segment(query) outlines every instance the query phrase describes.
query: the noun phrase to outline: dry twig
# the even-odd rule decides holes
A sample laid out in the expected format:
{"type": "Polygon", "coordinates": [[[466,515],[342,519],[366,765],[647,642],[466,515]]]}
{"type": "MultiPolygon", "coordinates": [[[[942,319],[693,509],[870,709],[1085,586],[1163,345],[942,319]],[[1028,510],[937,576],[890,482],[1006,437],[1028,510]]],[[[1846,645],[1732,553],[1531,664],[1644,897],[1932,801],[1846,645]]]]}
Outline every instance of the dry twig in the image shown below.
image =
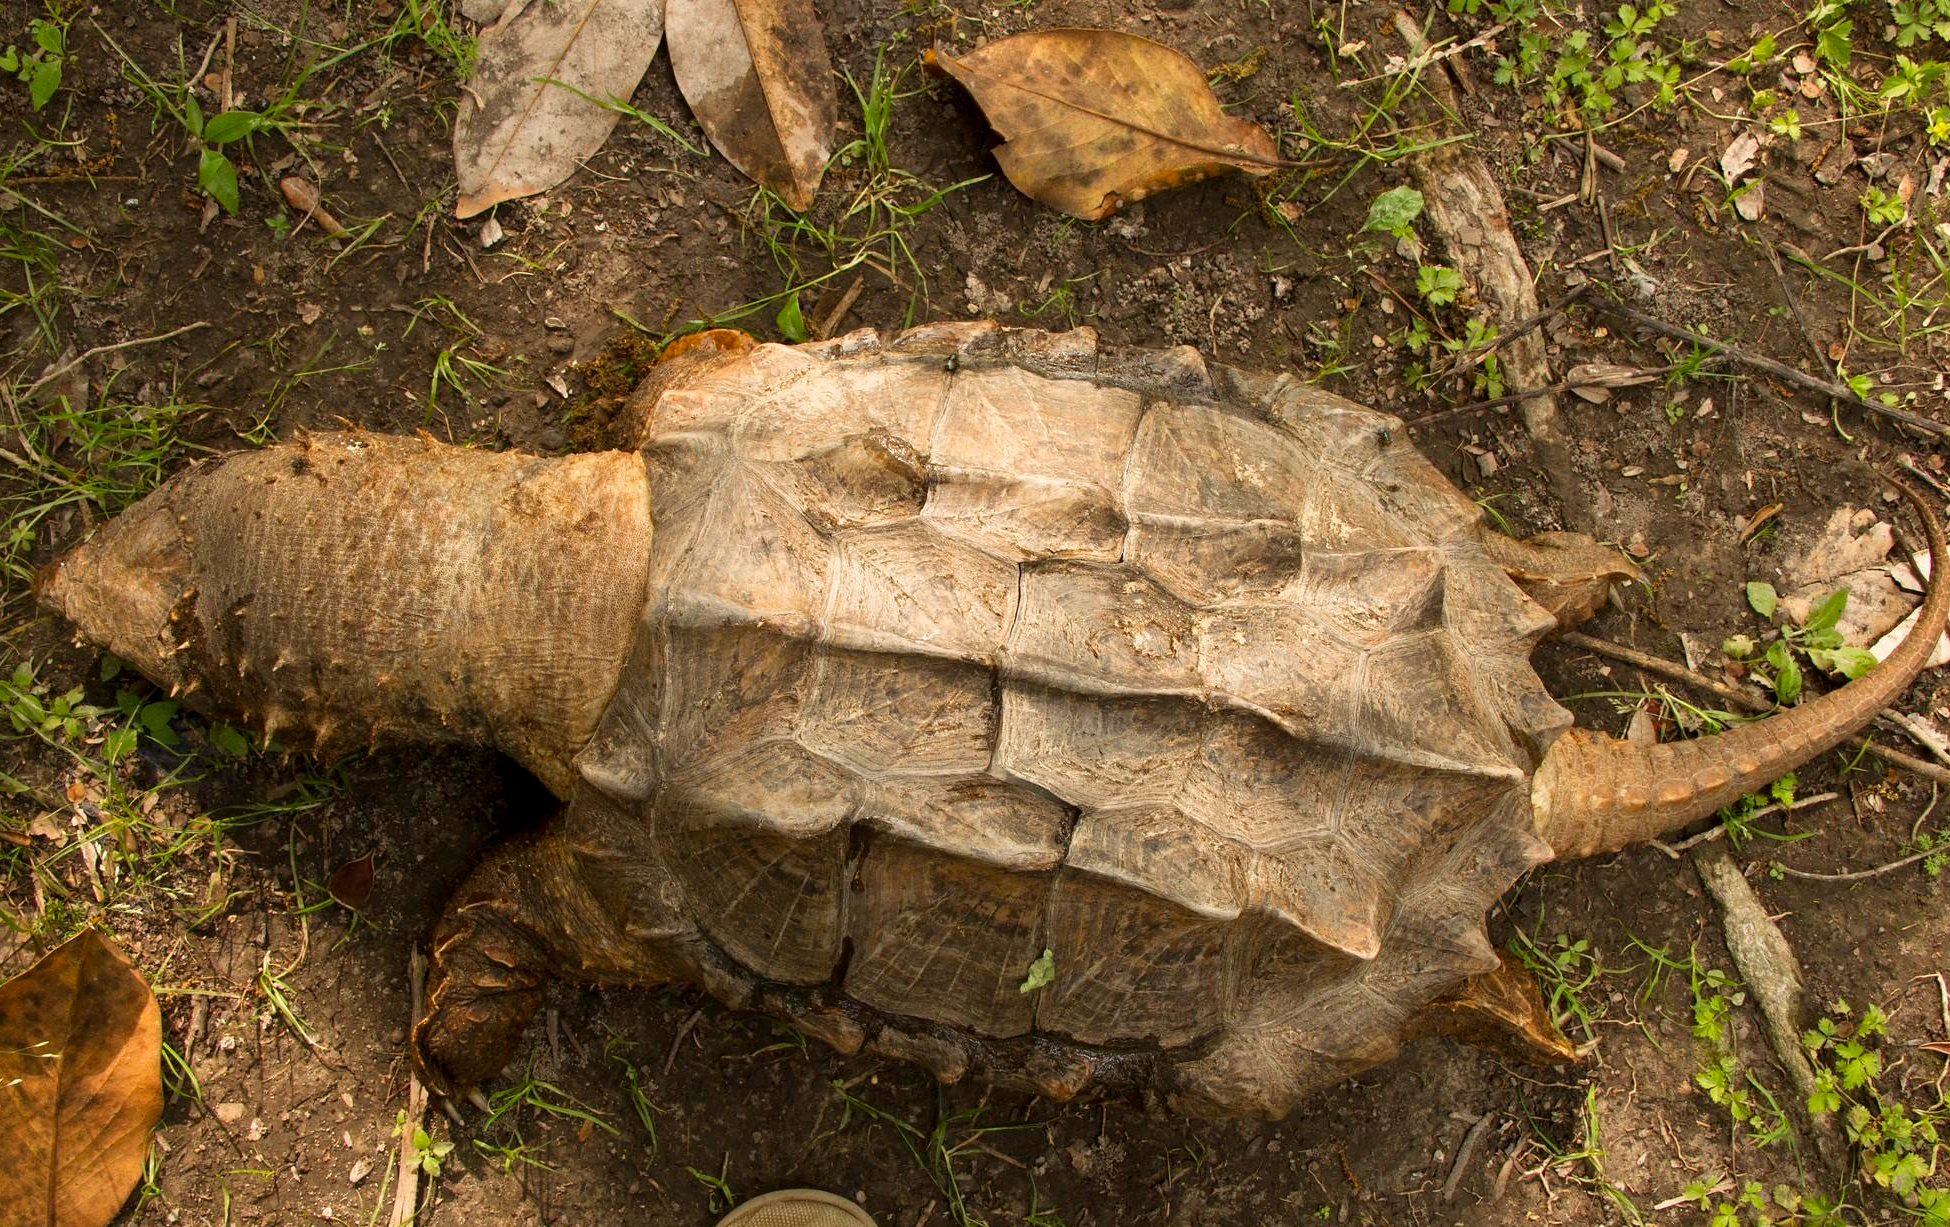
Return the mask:
{"type": "Polygon", "coordinates": [[[1769,358],[1763,357],[1663,321],[1625,305],[1594,296],[1586,304],[1593,309],[1667,337],[1689,343],[1814,394],[1830,397],[1843,403],[1880,415],[1939,437],[1950,437],[1950,427],[1894,407],[1867,400],[1842,385],[1812,376],[1769,358]]]}
{"type": "Polygon", "coordinates": [[[1469,1127],[1461,1140],[1454,1162],[1441,1190],[1440,1197],[1444,1203],[1453,1202],[1456,1194],[1482,1139],[1495,1119],[1495,1112],[1486,1112],[1469,1127]]]}
{"type": "MultiPolygon", "coordinates": [[[[1408,160],[1410,171],[1424,197],[1425,218],[1448,251],[1451,263],[1475,289],[1478,297],[1510,326],[1539,313],[1533,275],[1510,228],[1507,205],[1497,180],[1479,156],[1465,144],[1446,144],[1422,151],[1408,160]]],[[[1542,337],[1527,331],[1504,348],[1503,359],[1508,385],[1524,393],[1516,402],[1540,464],[1571,528],[1589,527],[1587,506],[1577,496],[1570,460],[1570,447],[1559,412],[1542,337]]],[[[1393,17],[1394,28],[1410,48],[1411,62],[1429,55],[1429,42],[1420,24],[1400,10],[1393,17]]],[[[1447,118],[1461,113],[1448,79],[1439,70],[1419,77],[1447,118]]]]}
{"type": "MultiPolygon", "coordinates": [[[[417,1210],[421,1161],[414,1143],[414,1135],[423,1129],[428,1103],[427,1090],[409,1065],[408,1099],[401,1123],[394,1201],[388,1220],[389,1227],[403,1227],[414,1220],[417,1210]]],[[[409,955],[409,979],[412,1019],[417,1021],[422,1013],[424,984],[427,967],[425,957],[416,945],[409,955]]]]}
{"type": "Polygon", "coordinates": [[[210,326],[209,322],[199,320],[161,334],[91,347],[68,361],[41,375],[16,398],[22,401],[28,400],[42,388],[91,358],[114,351],[162,342],[210,326]]]}
{"type": "MultiPolygon", "coordinates": [[[[1798,1103],[1806,1104],[1817,1090],[1814,1071],[1800,1042],[1804,987],[1799,965],[1790,946],[1725,848],[1716,844],[1700,847],[1692,853],[1693,865],[1703,884],[1721,906],[1725,938],[1739,977],[1746,983],[1761,1014],[1765,1032],[1776,1057],[1796,1088],[1798,1103]]],[[[1831,1119],[1804,1118],[1824,1162],[1837,1174],[1847,1170],[1847,1150],[1831,1119]]]]}
{"type": "Polygon", "coordinates": [[[1827,882],[1851,882],[1865,880],[1898,870],[1923,860],[1932,855],[1939,855],[1941,850],[1925,850],[1867,870],[1839,873],[1823,873],[1798,870],[1777,862],[1774,867],[1783,875],[1797,879],[1827,882]]]}
{"type": "MultiPolygon", "coordinates": [[[[1758,714],[1771,710],[1770,705],[1735,688],[1716,681],[1676,663],[1633,649],[1578,632],[1563,632],[1556,636],[1559,642],[1617,660],[1681,683],[1698,687],[1750,713],[1758,714]]],[[[1893,765],[1934,782],[1950,784],[1950,769],[1892,749],[1869,738],[1855,737],[1850,744],[1874,753],[1893,765]]]]}
{"type": "MultiPolygon", "coordinates": [[[[1703,843],[1725,837],[1728,832],[1727,824],[1723,822],[1675,844],[1668,844],[1656,839],[1648,841],[1652,846],[1672,859],[1681,859],[1681,854],[1703,843]]],[[[1755,810],[1744,819],[1752,822],[1778,812],[1791,812],[1813,807],[1840,799],[1841,793],[1827,790],[1786,804],[1776,802],[1755,810]]]]}

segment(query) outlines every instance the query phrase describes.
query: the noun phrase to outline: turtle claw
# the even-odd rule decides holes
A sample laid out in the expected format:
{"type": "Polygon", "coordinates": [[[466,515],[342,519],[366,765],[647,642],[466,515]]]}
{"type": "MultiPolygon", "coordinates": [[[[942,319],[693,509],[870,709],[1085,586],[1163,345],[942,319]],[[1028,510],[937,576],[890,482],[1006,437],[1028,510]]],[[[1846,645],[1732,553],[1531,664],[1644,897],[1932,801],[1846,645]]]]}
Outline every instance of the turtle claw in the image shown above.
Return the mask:
{"type": "Polygon", "coordinates": [[[493,1110],[489,1100],[478,1086],[470,1086],[465,1093],[465,1097],[470,1104],[484,1114],[491,1115],[493,1110]]]}
{"type": "Polygon", "coordinates": [[[1531,1064],[1562,1064],[1579,1060],[1583,1054],[1560,1033],[1542,999],[1533,976],[1506,953],[1495,971],[1472,977],[1454,992],[1431,1003],[1425,1032],[1450,1035],[1531,1064]]]}

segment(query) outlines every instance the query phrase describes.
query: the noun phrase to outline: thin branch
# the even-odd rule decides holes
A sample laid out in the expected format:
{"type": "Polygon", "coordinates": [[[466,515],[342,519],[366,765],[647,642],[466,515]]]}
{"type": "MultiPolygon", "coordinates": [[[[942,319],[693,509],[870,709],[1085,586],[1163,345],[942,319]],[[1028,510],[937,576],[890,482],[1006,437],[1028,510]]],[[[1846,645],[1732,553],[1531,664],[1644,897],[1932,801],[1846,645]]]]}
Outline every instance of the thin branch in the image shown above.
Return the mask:
{"type": "MultiPolygon", "coordinates": [[[[1790,812],[1812,807],[1840,799],[1841,794],[1833,790],[1793,800],[1790,804],[1773,803],[1755,810],[1743,820],[1753,822],[1777,812],[1790,812]]],[[[1653,846],[1672,859],[1681,859],[1681,854],[1703,843],[1725,837],[1728,833],[1727,824],[1723,822],[1676,844],[1668,844],[1658,840],[1647,841],[1653,846]]]]}
{"type": "Polygon", "coordinates": [[[1748,368],[1771,376],[1808,392],[1833,398],[1841,402],[1894,420],[1939,437],[1950,437],[1950,427],[1912,413],[1863,398],[1838,383],[1810,375],[1769,358],[1747,352],[1692,331],[1661,321],[1634,308],[1598,297],[1586,299],[1586,305],[1594,310],[1634,324],[1661,335],[1710,350],[1748,368]]]}
{"type": "Polygon", "coordinates": [[[1934,855],[1942,855],[1942,848],[1921,851],[1871,869],[1836,874],[1801,871],[1777,862],[1774,867],[1782,874],[1797,879],[1830,882],[1851,882],[1873,878],[1908,866],[1934,855]]]}
{"type": "Polygon", "coordinates": [[[1339,82],[1337,87],[1345,90],[1355,88],[1408,73],[1418,73],[1423,69],[1451,58],[1473,48],[1490,44],[1498,34],[1506,28],[1506,23],[1498,23],[1465,42],[1446,46],[1424,44],[1411,61],[1385,72],[1364,78],[1339,82]]]}
{"type": "MultiPolygon", "coordinates": [[[[1409,430],[1436,421],[1463,414],[1496,408],[1529,400],[1542,395],[1552,395],[1579,387],[1595,386],[1599,381],[1591,379],[1578,380],[1564,380],[1544,387],[1453,407],[1408,420],[1405,424],[1409,430]]],[[[1669,374],[1691,363],[1675,363],[1660,367],[1634,370],[1623,378],[1654,377],[1669,374]]],[[[1712,365],[1716,359],[1710,355],[1698,366],[1712,365]]]]}
{"type": "Polygon", "coordinates": [[[1466,351],[1456,365],[1442,373],[1439,380],[1450,380],[1473,369],[1489,358],[1500,348],[1534,330],[1582,300],[1595,283],[1587,282],[1575,288],[1557,304],[1544,308],[1502,330],[1486,345],[1466,351]]]}
{"type": "MultiPolygon", "coordinates": [[[[1800,1039],[1799,1021],[1804,1008],[1804,980],[1794,951],[1726,849],[1713,844],[1695,850],[1690,857],[1703,886],[1720,906],[1726,943],[1737,973],[1762,1017],[1763,1030],[1781,1067],[1788,1073],[1800,1103],[1806,1104],[1818,1090],[1814,1070],[1800,1039]]],[[[1818,1154],[1832,1174],[1847,1171],[1848,1151],[1832,1118],[1809,1115],[1805,1118],[1818,1154]]]]}
{"type": "Polygon", "coordinates": [[[27,401],[43,387],[91,358],[114,351],[162,342],[210,326],[209,321],[196,321],[162,334],[92,347],[54,369],[42,375],[19,395],[18,400],[27,401]]]}
{"type": "Polygon", "coordinates": [[[1446,1203],[1453,1202],[1483,1137],[1494,1122],[1497,1113],[1487,1111],[1473,1123],[1463,1136],[1450,1171],[1442,1187],[1440,1195],[1442,1201],[1446,1203]]]}
{"type": "MultiPolygon", "coordinates": [[[[428,1101],[426,1089],[409,1063],[408,1099],[401,1121],[393,1203],[387,1220],[389,1227],[401,1227],[412,1222],[417,1214],[422,1158],[415,1144],[415,1134],[423,1130],[428,1101]]],[[[411,1007],[410,1027],[419,1020],[423,1007],[423,992],[428,962],[416,944],[410,951],[408,972],[411,1007]]]]}
{"type": "MultiPolygon", "coordinates": [[[[1735,688],[1716,681],[1676,663],[1578,632],[1563,632],[1556,636],[1559,642],[1623,662],[1681,683],[1698,687],[1752,714],[1760,714],[1771,710],[1771,706],[1735,688]]],[[[1850,740],[1858,749],[1867,749],[1890,763],[1914,774],[1939,783],[1950,784],[1950,769],[1892,749],[1868,738],[1856,737],[1850,740]]]]}
{"type": "Polygon", "coordinates": [[[1950,745],[1946,745],[1945,737],[1926,721],[1916,716],[1891,709],[1882,713],[1878,719],[1901,730],[1919,745],[1923,746],[1937,762],[1950,767],[1950,745]]]}

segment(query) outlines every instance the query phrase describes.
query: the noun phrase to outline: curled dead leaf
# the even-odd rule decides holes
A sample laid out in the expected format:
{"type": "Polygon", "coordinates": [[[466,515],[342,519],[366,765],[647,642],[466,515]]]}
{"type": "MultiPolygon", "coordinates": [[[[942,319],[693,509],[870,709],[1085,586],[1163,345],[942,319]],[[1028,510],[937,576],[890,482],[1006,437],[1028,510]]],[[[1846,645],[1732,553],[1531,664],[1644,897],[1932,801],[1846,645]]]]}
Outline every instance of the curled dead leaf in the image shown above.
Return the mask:
{"type": "Polygon", "coordinates": [[[136,970],[102,937],[91,931],[72,938],[0,988],[0,1136],[6,1139],[7,1160],[0,1164],[0,1223],[72,1227],[100,1227],[113,1219],[141,1175],[151,1130],[162,1113],[160,1012],[153,994],[136,970]]]}
{"type": "Polygon", "coordinates": [[[1565,381],[1572,393],[1589,402],[1602,403],[1610,399],[1610,389],[1650,383],[1654,377],[1640,368],[1607,362],[1593,362],[1578,365],[1566,372],[1565,381]]]}
{"type": "Polygon", "coordinates": [[[566,0],[560,3],[532,3],[484,30],[478,40],[477,69],[464,91],[452,134],[459,187],[455,217],[468,218],[504,201],[538,193],[559,184],[600,148],[622,114],[607,102],[627,99],[636,89],[662,41],[663,0],[566,0]]]}
{"type": "Polygon", "coordinates": [[[1283,166],[1273,137],[1255,123],[1227,115],[1198,65],[1176,50],[1140,36],[1102,29],[1052,29],[1011,35],[959,57],[938,50],[927,52],[926,60],[967,87],[1004,142],[995,152],[1005,176],[1027,195],[1071,215],[1094,221],[1147,196],[1234,170],[1264,176],[1283,166]]]}
{"type": "Polygon", "coordinates": [[[1742,131],[1733,138],[1721,155],[1720,165],[1723,176],[1729,185],[1735,185],[1754,165],[1758,157],[1760,147],[1758,139],[1750,132],[1742,131]]]}
{"type": "Polygon", "coordinates": [[[328,236],[336,238],[348,237],[348,233],[341,223],[322,206],[320,190],[308,180],[298,175],[286,175],[279,180],[280,189],[289,206],[300,214],[300,226],[307,219],[314,220],[328,236]]]}
{"type": "Polygon", "coordinates": [[[1778,501],[1767,505],[1756,511],[1744,521],[1737,535],[1737,544],[1744,544],[1776,517],[1784,509],[1784,504],[1778,501]]]}
{"type": "Polygon", "coordinates": [[[1736,214],[1744,220],[1751,222],[1757,221],[1764,215],[1766,202],[1766,180],[1756,178],[1734,197],[1733,203],[1736,214]]]}
{"type": "Polygon", "coordinates": [[[830,157],[837,124],[837,99],[833,71],[822,28],[808,0],[668,0],[665,16],[672,67],[679,88],[712,144],[743,174],[777,193],[795,212],[809,209],[830,157]]]}

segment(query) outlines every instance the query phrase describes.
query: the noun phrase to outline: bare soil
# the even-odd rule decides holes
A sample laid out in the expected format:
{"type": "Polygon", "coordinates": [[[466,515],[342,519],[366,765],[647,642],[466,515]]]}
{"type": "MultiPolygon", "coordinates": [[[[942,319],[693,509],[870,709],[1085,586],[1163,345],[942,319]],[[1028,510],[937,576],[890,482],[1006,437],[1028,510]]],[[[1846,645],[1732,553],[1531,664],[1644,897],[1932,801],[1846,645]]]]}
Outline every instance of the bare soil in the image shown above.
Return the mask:
{"type": "MultiPolygon", "coordinates": [[[[501,1091],[532,1077],[588,1117],[519,1108],[488,1128],[475,1110],[428,1128],[454,1144],[419,1220],[427,1224],[710,1224],[733,1193],[808,1183],[856,1196],[887,1225],[990,1224],[1591,1223],[1704,1221],[1691,1203],[1653,1209],[1702,1176],[1821,1187],[1790,1140],[1756,1149],[1693,1084],[1705,1059],[1683,975],[1651,987],[1635,940],[1729,969],[1714,907],[1685,863],[1644,849],[1535,872],[1495,920],[1496,933],[1584,939],[1606,973],[1585,991],[1587,1060],[1546,1070],[1434,1040],[1277,1123],[1171,1120],[1120,1098],[1058,1106],[832,1051],[687,990],[601,992],[560,984],[501,1091]],[[655,1137],[640,1122],[626,1070],[636,1071],[655,1137]]],[[[77,351],[206,322],[201,330],[91,358],[82,373],[140,403],[191,402],[181,457],[348,423],[494,447],[564,451],[579,419],[630,379],[645,347],[629,321],[659,332],[780,291],[787,277],[748,224],[751,187],[732,170],[628,121],[582,173],[547,196],[498,209],[504,240],[484,249],[477,222],[453,222],[449,131],[459,87],[441,60],[411,45],[356,55],[308,83],[302,157],[278,136],[258,141],[237,216],[205,217],[193,148],[128,78],[124,55],[159,80],[181,80],[211,45],[248,101],[262,103],[308,59],[388,29],[396,0],[322,10],[287,0],[230,5],[98,4],[73,23],[58,147],[16,166],[0,204],[12,223],[59,236],[57,334],[77,351]],[[272,181],[290,168],[313,177],[341,221],[386,220],[349,252],[310,224],[281,235],[272,181]],[[430,371],[451,349],[506,372],[429,400],[430,371]]],[[[407,1072],[408,956],[482,848],[545,812],[541,789],[482,753],[376,754],[333,768],[271,757],[225,760],[186,713],[180,754],[147,742],[123,775],[138,790],[185,772],[123,846],[85,850],[94,802],[68,757],[26,738],[0,747],[0,768],[27,790],[0,798],[0,898],[33,934],[0,933],[0,975],[90,917],[109,925],[162,995],[166,1038],[194,1070],[197,1093],[173,1096],[159,1135],[155,1185],[126,1223],[384,1222],[407,1072]],[[169,832],[269,797],[293,809],[160,859],[169,832]],[[320,902],[333,868],[374,853],[376,886],[362,914],[320,902]]],[[[1051,327],[1087,324],[1118,343],[1196,346],[1226,363],[1318,373],[1328,388],[1412,419],[1477,397],[1465,380],[1415,392],[1393,341],[1414,299],[1415,262],[1360,227],[1377,192],[1407,181],[1404,168],[1311,149],[1308,168],[1270,185],[1230,177],[1153,198],[1100,225],[1069,221],[1018,195],[995,171],[986,124],[953,87],[909,74],[888,141],[894,163],[936,188],[980,175],[903,231],[914,261],[866,273],[842,327],[981,316],[1051,327]]],[[[1547,139],[1474,51],[1465,108],[1476,146],[1503,180],[1515,228],[1547,304],[1587,277],[1657,314],[1813,371],[1830,346],[1942,419],[1941,339],[1913,335],[1902,350],[1861,340],[1884,322],[1840,280],[1772,270],[1770,242],[1822,257],[1865,241],[1859,165],[1826,185],[1812,172],[1837,135],[1889,156],[1878,185],[1912,174],[1922,210],[1937,155],[1911,124],[1841,122],[1831,95],[1798,99],[1805,136],[1770,143],[1766,215],[1738,221],[1712,168],[1734,132],[1709,80],[1673,110],[1640,110],[1604,131],[1587,198],[1585,142],[1547,139]]],[[[1763,381],[1741,378],[1620,389],[1606,404],[1563,398],[1583,516],[1646,560],[1647,578],[1587,629],[1675,659],[1758,625],[1742,598],[1844,505],[1886,505],[1872,467],[1903,451],[1938,466],[1930,439],[1843,412],[1763,381]],[[1743,544],[1742,523],[1777,501],[1776,527],[1743,544]]],[[[1825,761],[1801,773],[1803,794],[1833,787],[1843,799],[1793,815],[1801,843],[1749,842],[1737,852],[1807,968],[1812,1001],[1878,1001],[1893,1015],[1890,1079],[1926,1088],[1944,1061],[1907,1043],[1947,1038],[1939,991],[1950,930],[1940,881],[1918,868],[1846,884],[1770,879],[1770,860],[1825,872],[1875,866],[1896,857],[1932,792],[1912,778],[1825,761]]],[[[1370,93],[1338,87],[1398,52],[1386,6],[1073,0],[954,9],[830,0],[821,9],[836,64],[864,83],[874,66],[1034,25],[1106,25],[1159,38],[1210,66],[1265,55],[1220,93],[1238,113],[1291,133],[1296,96],[1324,132],[1346,134],[1366,117],[1370,93]]],[[[1412,434],[1426,454],[1520,533],[1564,523],[1519,420],[1505,411],[1450,416],[1412,434]]],[[[107,704],[124,684],[14,600],[9,657],[107,704]]],[[[1799,15],[1755,0],[1689,7],[1668,25],[1719,60],[1799,15]]],[[[1661,366],[1668,349],[1578,312],[1546,327],[1554,369],[1592,360],[1661,366]]],[[[1643,689],[1651,680],[1556,645],[1538,663],[1560,696],[1643,689]]],[[[0,344],[29,379],[53,359],[31,310],[0,312],[0,344]]],[[[1734,1049],[1784,1103],[1792,1095],[1744,1005],[1734,1013],[1734,1049]]],[[[699,140],[661,57],[632,102],[699,140]]],[[[34,526],[36,562],[83,534],[92,512],[77,505],[34,526]]],[[[0,79],[4,141],[51,129],[0,79]]],[[[813,216],[832,219],[867,172],[836,166],[813,216]]],[[[852,279],[848,273],[805,293],[806,318],[819,321],[852,279]]],[[[0,43],[22,40],[30,4],[0,2],[0,43]]],[[[1907,711],[1950,715],[1934,675],[1911,694],[1907,711]]],[[[1585,698],[1579,719],[1618,731],[1622,705],[1585,698]]],[[[1874,282],[1884,265],[1865,251],[1826,266],[1874,282]]],[[[1901,1213],[1858,1193],[1865,1222],[1901,1213]]],[[[805,277],[832,266],[802,246],[805,277]]],[[[742,322],[771,336],[771,309],[742,322]]]]}

